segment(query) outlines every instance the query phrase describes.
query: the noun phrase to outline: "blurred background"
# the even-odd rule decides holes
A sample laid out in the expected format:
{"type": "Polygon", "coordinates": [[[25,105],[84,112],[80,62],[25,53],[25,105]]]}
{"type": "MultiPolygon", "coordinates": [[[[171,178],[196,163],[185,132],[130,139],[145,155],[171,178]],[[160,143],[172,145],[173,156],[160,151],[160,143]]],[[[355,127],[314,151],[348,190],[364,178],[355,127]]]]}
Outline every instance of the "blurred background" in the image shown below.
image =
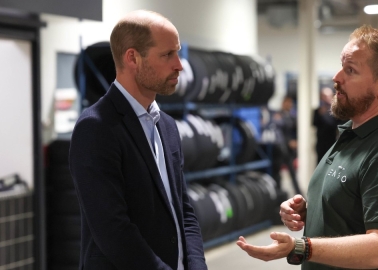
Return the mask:
{"type": "MultiPolygon", "coordinates": [[[[296,193],[306,194],[308,182],[322,152],[337,139],[336,122],[328,126],[322,121],[329,109],[329,99],[325,94],[333,91],[332,77],[340,68],[340,54],[352,31],[363,24],[378,26],[378,18],[367,5],[378,4],[372,0],[169,0],[69,0],[65,1],[51,0],[28,1],[24,0],[0,0],[0,270],[11,269],[77,269],[80,238],[80,212],[68,166],[68,152],[71,133],[76,120],[82,111],[100,98],[116,76],[109,48],[109,37],[115,23],[126,13],[136,9],[146,9],[159,12],[172,21],[179,31],[182,48],[180,56],[184,66],[176,92],[172,97],[157,99],[160,107],[175,118],[181,135],[185,159],[185,172],[190,196],[203,232],[203,238],[210,269],[228,269],[232,267],[224,261],[234,261],[236,269],[247,269],[248,265],[260,269],[285,268],[267,263],[258,265],[235,247],[234,242],[240,234],[246,235],[255,243],[268,244],[270,229],[286,230],[280,224],[278,209],[281,202],[296,193]],[[317,139],[323,134],[330,134],[324,139],[317,139]]],[[[286,261],[278,262],[286,267],[286,261]]]]}

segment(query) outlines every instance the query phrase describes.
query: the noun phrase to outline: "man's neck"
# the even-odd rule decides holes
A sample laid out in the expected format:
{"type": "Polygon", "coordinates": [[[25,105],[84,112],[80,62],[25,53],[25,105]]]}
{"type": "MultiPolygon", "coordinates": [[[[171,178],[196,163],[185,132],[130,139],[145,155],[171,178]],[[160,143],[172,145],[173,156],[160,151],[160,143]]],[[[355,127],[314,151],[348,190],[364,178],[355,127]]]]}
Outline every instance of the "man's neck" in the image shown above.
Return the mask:
{"type": "Polygon", "coordinates": [[[371,119],[378,115],[378,109],[377,104],[373,103],[368,110],[368,111],[360,115],[354,116],[356,117],[351,118],[352,122],[352,129],[353,129],[357,128],[371,119]]]}
{"type": "Polygon", "coordinates": [[[147,90],[141,90],[139,86],[135,83],[135,80],[126,78],[123,76],[117,76],[116,78],[119,83],[126,89],[128,93],[132,96],[147,110],[152,102],[155,100],[156,95],[154,92],[147,90]]]}

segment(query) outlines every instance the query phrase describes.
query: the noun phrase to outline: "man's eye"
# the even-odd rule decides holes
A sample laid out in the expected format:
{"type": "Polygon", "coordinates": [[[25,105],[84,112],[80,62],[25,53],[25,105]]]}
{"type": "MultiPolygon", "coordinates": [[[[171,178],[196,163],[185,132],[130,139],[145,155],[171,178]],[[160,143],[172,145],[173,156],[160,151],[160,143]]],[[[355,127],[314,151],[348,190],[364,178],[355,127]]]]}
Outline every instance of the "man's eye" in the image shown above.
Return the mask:
{"type": "Polygon", "coordinates": [[[347,73],[353,73],[354,70],[352,68],[348,67],[345,68],[345,69],[347,73]]]}

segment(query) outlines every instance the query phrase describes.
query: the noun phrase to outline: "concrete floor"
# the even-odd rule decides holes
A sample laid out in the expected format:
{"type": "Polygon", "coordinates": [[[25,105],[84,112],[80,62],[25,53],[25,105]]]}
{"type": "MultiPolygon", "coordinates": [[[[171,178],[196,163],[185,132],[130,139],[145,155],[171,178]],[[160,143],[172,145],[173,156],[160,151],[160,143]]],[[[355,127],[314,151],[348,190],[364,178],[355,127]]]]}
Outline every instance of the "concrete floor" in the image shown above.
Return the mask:
{"type": "MultiPolygon", "coordinates": [[[[270,270],[274,269],[283,270],[289,270],[300,269],[300,266],[290,265],[286,262],[286,258],[280,259],[275,261],[265,262],[251,257],[237,246],[236,243],[237,239],[234,241],[205,251],[205,255],[208,267],[209,270],[270,270]]],[[[286,232],[293,236],[298,238],[303,235],[303,231],[299,232],[291,232],[284,226],[271,226],[271,227],[250,235],[246,236],[247,242],[257,245],[268,245],[272,243],[272,241],[269,236],[269,233],[273,231],[286,232]]]]}

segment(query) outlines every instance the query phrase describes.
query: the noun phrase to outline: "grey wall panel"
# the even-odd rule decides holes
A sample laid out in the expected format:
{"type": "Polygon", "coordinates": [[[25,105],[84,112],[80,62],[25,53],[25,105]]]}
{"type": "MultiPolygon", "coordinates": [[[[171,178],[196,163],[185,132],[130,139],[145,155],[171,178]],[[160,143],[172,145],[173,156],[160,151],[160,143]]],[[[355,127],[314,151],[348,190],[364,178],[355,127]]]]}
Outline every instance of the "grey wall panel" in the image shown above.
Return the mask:
{"type": "Polygon", "coordinates": [[[59,0],[32,0],[34,1],[26,0],[0,0],[0,7],[12,8],[29,12],[36,13],[47,13],[85,19],[89,19],[93,20],[102,21],[102,0],[67,0],[63,1],[59,0]]]}

